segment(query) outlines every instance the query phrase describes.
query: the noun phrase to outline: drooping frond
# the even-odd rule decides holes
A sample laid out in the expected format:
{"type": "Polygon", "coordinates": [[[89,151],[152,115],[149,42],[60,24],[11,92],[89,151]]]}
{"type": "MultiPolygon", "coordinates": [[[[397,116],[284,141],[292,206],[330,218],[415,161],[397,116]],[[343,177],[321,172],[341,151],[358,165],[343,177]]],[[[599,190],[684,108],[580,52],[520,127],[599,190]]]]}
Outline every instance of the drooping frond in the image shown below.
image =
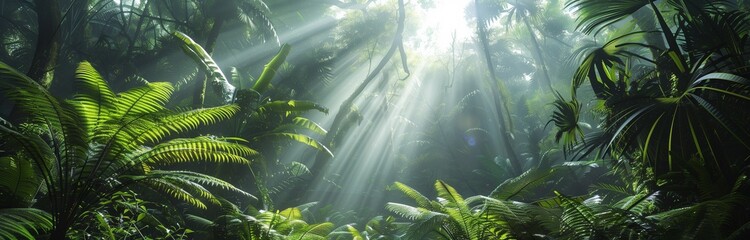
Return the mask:
{"type": "Polygon", "coordinates": [[[232,142],[225,140],[239,140],[237,139],[228,139],[203,136],[204,137],[186,138],[174,139],[157,145],[132,157],[133,162],[144,163],[151,165],[168,165],[181,162],[209,162],[247,164],[251,162],[245,157],[259,156],[258,152],[240,143],[232,142]]]}
{"type": "Polygon", "coordinates": [[[155,115],[156,118],[152,120],[151,124],[147,124],[141,128],[145,131],[140,132],[134,142],[136,144],[141,144],[149,142],[155,143],[167,136],[171,134],[183,132],[195,129],[202,125],[209,125],[214,124],[222,120],[228,119],[239,111],[239,107],[235,105],[226,105],[215,107],[198,109],[180,112],[172,112],[168,111],[155,115]]]}
{"type": "Polygon", "coordinates": [[[327,131],[317,123],[307,118],[301,117],[295,117],[292,121],[294,125],[303,127],[304,128],[310,130],[315,133],[318,134],[323,135],[327,134],[327,131]]]}
{"type": "Polygon", "coordinates": [[[314,239],[322,240],[327,239],[326,237],[335,227],[333,223],[329,222],[324,222],[326,223],[311,224],[299,230],[294,231],[294,233],[289,236],[288,239],[307,239],[316,240],[314,239]]]}
{"type": "Polygon", "coordinates": [[[531,168],[517,177],[508,179],[499,185],[490,193],[490,197],[501,200],[509,200],[517,197],[522,198],[533,190],[546,182],[557,173],[557,169],[547,169],[531,168]]]}
{"type": "MultiPolygon", "coordinates": [[[[66,105],[62,104],[56,99],[42,86],[33,80],[4,63],[0,62],[0,93],[4,94],[6,98],[16,103],[21,112],[29,116],[26,120],[32,123],[44,126],[45,130],[45,135],[54,140],[52,143],[55,156],[61,159],[79,159],[85,156],[86,143],[85,142],[85,135],[80,127],[78,120],[71,107],[66,105]]],[[[34,161],[41,161],[48,156],[33,156],[34,161]]],[[[23,148],[40,148],[40,146],[34,146],[24,145],[23,148]]]]}
{"type": "Polygon", "coordinates": [[[562,195],[556,192],[559,199],[562,203],[563,211],[561,218],[561,228],[560,230],[562,235],[575,239],[587,239],[595,236],[597,227],[596,225],[595,212],[586,202],[595,202],[597,198],[588,199],[583,202],[579,202],[575,200],[562,195]]]}
{"type": "Polygon", "coordinates": [[[35,197],[41,183],[41,179],[37,177],[31,162],[26,159],[19,159],[12,157],[0,157],[0,197],[0,206],[9,207],[7,206],[18,207],[26,207],[30,205],[35,197]]]}
{"type": "Polygon", "coordinates": [[[416,190],[404,184],[399,182],[395,182],[392,186],[392,187],[397,189],[403,193],[410,198],[414,199],[419,207],[426,208],[432,208],[432,204],[430,200],[422,194],[416,190]]]}
{"type": "Polygon", "coordinates": [[[151,178],[144,176],[122,176],[125,178],[130,178],[133,180],[137,181],[142,185],[153,190],[158,192],[165,193],[174,198],[188,203],[191,205],[201,209],[206,209],[207,207],[201,200],[189,192],[179,186],[174,184],[167,180],[159,178],[151,178]]]}
{"type": "Polygon", "coordinates": [[[4,209],[0,209],[0,238],[7,239],[27,239],[31,240],[36,238],[43,233],[50,231],[53,227],[52,220],[52,216],[48,213],[42,210],[33,208],[6,208],[4,209]]]}
{"type": "Polygon", "coordinates": [[[404,204],[396,203],[386,203],[386,209],[405,218],[412,220],[426,221],[435,218],[447,218],[448,216],[447,214],[431,211],[427,209],[420,207],[415,207],[404,204]]]}
{"type": "Polygon", "coordinates": [[[175,198],[186,202],[205,210],[206,206],[201,199],[206,199],[218,205],[220,201],[208,190],[204,186],[216,187],[222,189],[227,190],[241,194],[245,196],[254,198],[252,195],[242,190],[223,180],[204,174],[187,171],[177,171],[153,170],[143,175],[128,175],[122,176],[122,178],[133,181],[157,191],[166,193],[175,198]]]}
{"type": "Polygon", "coordinates": [[[254,140],[269,139],[273,139],[292,140],[304,144],[324,153],[328,154],[329,156],[333,156],[333,154],[328,148],[318,141],[306,135],[302,134],[282,132],[278,133],[272,133],[265,134],[254,138],[254,140]]]}
{"type": "Polygon", "coordinates": [[[273,39],[278,45],[279,39],[275,29],[269,17],[270,10],[264,1],[260,0],[253,0],[251,1],[241,1],[237,2],[240,16],[239,19],[243,22],[251,26],[260,33],[264,40],[273,39]]]}
{"type": "Polygon", "coordinates": [[[558,97],[553,104],[556,110],[555,110],[550,121],[558,128],[555,137],[555,141],[559,143],[561,139],[565,152],[571,151],[584,137],[583,132],[579,124],[579,120],[581,105],[575,98],[570,101],[565,101],[558,93],[558,97]]]}
{"type": "Polygon", "coordinates": [[[585,33],[590,33],[594,31],[623,19],[640,9],[649,4],[650,0],[570,0],[566,3],[566,7],[577,10],[578,16],[578,28],[582,30],[585,33]]]}

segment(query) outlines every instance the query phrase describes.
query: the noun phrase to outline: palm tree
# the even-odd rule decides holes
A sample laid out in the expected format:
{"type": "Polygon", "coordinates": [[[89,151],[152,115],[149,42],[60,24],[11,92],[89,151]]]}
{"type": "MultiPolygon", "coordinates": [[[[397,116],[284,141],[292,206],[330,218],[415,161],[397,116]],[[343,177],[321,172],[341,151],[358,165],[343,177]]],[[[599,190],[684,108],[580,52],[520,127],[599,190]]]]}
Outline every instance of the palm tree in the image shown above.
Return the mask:
{"type": "MultiPolygon", "coordinates": [[[[14,160],[34,168],[33,176],[24,181],[37,181],[42,185],[26,184],[40,190],[36,192],[49,206],[40,206],[52,214],[53,229],[50,236],[54,239],[64,239],[67,232],[84,212],[95,207],[113,194],[137,186],[161,192],[200,208],[205,208],[207,203],[218,203],[217,198],[206,187],[216,187],[236,192],[248,197],[252,196],[227,182],[211,176],[195,172],[176,170],[162,170],[161,167],[186,162],[198,162],[250,164],[248,157],[258,155],[256,151],[242,145],[240,139],[205,136],[190,138],[175,138],[167,140],[168,136],[226,119],[236,113],[239,107],[232,105],[183,111],[173,111],[163,107],[169,100],[173,88],[167,83],[151,83],[117,94],[111,91],[105,82],[89,63],[83,62],[76,71],[77,85],[81,92],[71,100],[61,101],[53,97],[41,85],[7,65],[0,63],[0,75],[4,80],[0,85],[0,91],[28,113],[25,123],[17,126],[6,124],[0,125],[0,134],[3,138],[5,151],[11,153],[14,160]]],[[[11,181],[4,174],[1,182],[11,181]]]]}

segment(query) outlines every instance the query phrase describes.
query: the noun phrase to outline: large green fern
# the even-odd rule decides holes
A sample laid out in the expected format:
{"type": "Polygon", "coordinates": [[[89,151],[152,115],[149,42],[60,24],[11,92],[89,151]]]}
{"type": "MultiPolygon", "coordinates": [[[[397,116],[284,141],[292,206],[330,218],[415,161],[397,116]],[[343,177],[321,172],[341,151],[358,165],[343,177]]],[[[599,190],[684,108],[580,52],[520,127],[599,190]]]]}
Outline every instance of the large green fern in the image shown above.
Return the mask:
{"type": "Polygon", "coordinates": [[[209,189],[217,187],[249,195],[228,183],[207,175],[189,172],[158,170],[162,166],[182,162],[205,162],[220,163],[225,162],[247,164],[257,152],[243,145],[239,139],[211,137],[181,138],[165,141],[169,136],[229,118],[240,109],[232,105],[193,110],[170,110],[165,107],[172,93],[172,86],[168,83],[151,83],[117,94],[110,90],[106,82],[89,63],[83,62],[76,71],[76,83],[80,90],[72,100],[59,101],[35,82],[7,65],[0,63],[0,91],[17,104],[27,115],[25,124],[41,129],[39,134],[24,133],[11,126],[0,126],[0,134],[6,142],[5,151],[16,153],[37,168],[37,176],[44,183],[54,221],[53,238],[62,238],[82,213],[94,207],[109,196],[132,185],[142,185],[161,191],[199,207],[206,207],[205,201],[219,203],[209,189]]]}

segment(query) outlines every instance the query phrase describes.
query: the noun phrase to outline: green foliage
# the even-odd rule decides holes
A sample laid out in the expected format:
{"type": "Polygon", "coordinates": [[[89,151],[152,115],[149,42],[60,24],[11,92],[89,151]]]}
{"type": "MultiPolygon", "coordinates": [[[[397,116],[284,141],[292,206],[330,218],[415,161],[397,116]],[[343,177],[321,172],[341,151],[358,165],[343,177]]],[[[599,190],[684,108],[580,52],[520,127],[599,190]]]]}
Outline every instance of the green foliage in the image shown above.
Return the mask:
{"type": "Polygon", "coordinates": [[[42,210],[31,208],[4,208],[0,210],[0,237],[7,239],[36,239],[36,236],[49,231],[53,229],[52,215],[42,210]]]}
{"type": "MultiPolygon", "coordinates": [[[[750,83],[747,79],[747,67],[750,63],[745,57],[747,49],[747,32],[744,28],[749,19],[736,17],[733,11],[718,10],[711,5],[685,4],[680,1],[668,1],[664,4],[673,10],[676,18],[682,20],[673,23],[683,29],[693,29],[689,31],[674,31],[670,29],[660,10],[650,1],[615,2],[611,1],[569,1],[571,5],[580,8],[582,13],[581,22],[586,30],[609,25],[646,5],[650,5],[662,28],[661,32],[669,45],[669,49],[659,49],[639,41],[645,32],[620,33],[602,46],[590,51],[584,58],[574,77],[572,84],[572,94],[575,102],[576,91],[587,79],[597,99],[603,101],[605,112],[602,132],[588,139],[583,148],[588,153],[596,146],[615,157],[624,156],[642,161],[642,166],[648,166],[658,177],[669,172],[679,171],[687,166],[690,159],[696,156],[705,161],[705,166],[720,175],[729,176],[735,175],[730,166],[745,164],[730,156],[746,156],[750,151],[748,128],[740,123],[749,113],[743,110],[735,111],[730,106],[748,104],[750,83]],[[717,30],[737,33],[720,44],[701,41],[703,35],[695,34],[717,30]],[[656,51],[661,54],[651,59],[638,54],[644,49],[656,51]]],[[[554,119],[575,119],[578,113],[559,106],[554,119]]],[[[573,134],[575,128],[569,128],[558,133],[573,134]]],[[[566,140],[565,145],[570,146],[570,141],[566,140]]]]}
{"type": "Polygon", "coordinates": [[[76,71],[77,84],[81,90],[73,99],[60,102],[35,82],[6,65],[0,63],[0,74],[4,80],[0,85],[0,90],[23,109],[29,123],[43,130],[40,135],[23,133],[10,126],[0,126],[0,133],[6,141],[5,150],[17,153],[39,170],[37,175],[44,183],[54,221],[52,238],[62,238],[77,221],[78,217],[112,195],[133,185],[141,185],[161,191],[199,207],[205,207],[204,200],[215,202],[215,197],[206,187],[218,187],[249,195],[228,183],[207,175],[184,171],[159,170],[158,167],[179,162],[232,162],[246,164],[255,151],[236,143],[237,139],[208,137],[184,138],[165,140],[167,136],[187,131],[228,118],[239,109],[235,106],[224,106],[202,110],[174,112],[165,107],[173,90],[169,83],[152,83],[117,94],[113,93],[98,73],[85,61],[76,71]]]}
{"type": "Polygon", "coordinates": [[[204,238],[211,239],[325,239],[333,231],[334,225],[329,222],[310,224],[305,221],[302,212],[310,205],[305,205],[273,212],[267,211],[259,211],[249,207],[247,211],[242,211],[236,206],[222,199],[222,211],[221,215],[212,220],[192,215],[188,215],[188,219],[192,224],[196,225],[199,233],[205,234],[204,238]]]}
{"type": "Polygon", "coordinates": [[[263,71],[260,76],[255,83],[252,88],[254,90],[261,93],[267,90],[271,80],[272,80],[281,65],[285,60],[287,56],[291,50],[291,46],[287,44],[284,44],[276,55],[265,67],[263,71]]]}
{"type": "Polygon", "coordinates": [[[31,162],[27,161],[21,156],[17,157],[0,157],[0,198],[2,201],[0,204],[1,208],[22,207],[29,207],[32,203],[37,193],[40,189],[41,183],[40,179],[36,177],[35,171],[31,162]]]}
{"type": "Polygon", "coordinates": [[[181,216],[175,212],[173,208],[167,205],[143,200],[135,193],[131,191],[121,191],[112,195],[110,199],[106,199],[95,208],[81,214],[82,220],[68,233],[68,237],[74,239],[85,239],[89,238],[102,239],[186,239],[193,230],[185,228],[181,216]]]}
{"type": "Polygon", "coordinates": [[[173,34],[180,42],[180,46],[185,54],[189,56],[206,74],[208,78],[212,80],[211,82],[214,87],[220,96],[224,96],[224,102],[230,102],[233,98],[235,88],[229,81],[223,72],[215,62],[209,53],[204,50],[202,46],[197,43],[187,35],[176,30],[173,34]]]}

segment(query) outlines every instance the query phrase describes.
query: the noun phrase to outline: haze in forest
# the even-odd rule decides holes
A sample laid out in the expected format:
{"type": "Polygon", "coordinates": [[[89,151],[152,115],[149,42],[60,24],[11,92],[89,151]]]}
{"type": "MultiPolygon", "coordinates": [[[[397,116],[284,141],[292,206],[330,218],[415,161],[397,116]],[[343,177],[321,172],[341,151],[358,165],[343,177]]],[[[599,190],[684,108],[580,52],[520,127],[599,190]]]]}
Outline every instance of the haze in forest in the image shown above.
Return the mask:
{"type": "Polygon", "coordinates": [[[0,2],[0,239],[745,239],[750,236],[750,142],[750,103],[750,2],[742,0],[130,0],[4,0],[0,2]]]}

